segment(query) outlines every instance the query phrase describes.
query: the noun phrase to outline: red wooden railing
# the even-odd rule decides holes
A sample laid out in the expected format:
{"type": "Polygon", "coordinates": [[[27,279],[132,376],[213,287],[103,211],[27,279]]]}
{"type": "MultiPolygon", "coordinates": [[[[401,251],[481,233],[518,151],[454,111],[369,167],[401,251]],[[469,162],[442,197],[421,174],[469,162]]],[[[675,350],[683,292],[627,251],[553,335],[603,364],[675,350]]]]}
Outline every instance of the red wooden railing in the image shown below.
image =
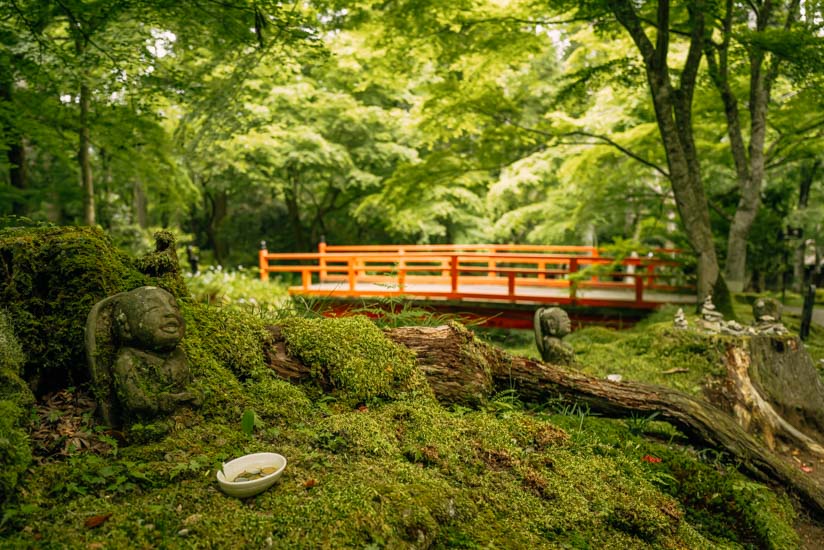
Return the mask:
{"type": "Polygon", "coordinates": [[[693,287],[686,283],[678,261],[679,250],[657,249],[652,256],[623,258],[620,262],[605,256],[597,248],[581,246],[501,245],[370,245],[332,246],[320,243],[318,253],[270,253],[264,248],[258,253],[261,279],[267,280],[270,273],[301,273],[301,284],[290,288],[289,293],[331,297],[377,297],[404,296],[430,300],[503,301],[525,303],[550,303],[592,306],[651,308],[668,301],[689,301],[693,287]]]}

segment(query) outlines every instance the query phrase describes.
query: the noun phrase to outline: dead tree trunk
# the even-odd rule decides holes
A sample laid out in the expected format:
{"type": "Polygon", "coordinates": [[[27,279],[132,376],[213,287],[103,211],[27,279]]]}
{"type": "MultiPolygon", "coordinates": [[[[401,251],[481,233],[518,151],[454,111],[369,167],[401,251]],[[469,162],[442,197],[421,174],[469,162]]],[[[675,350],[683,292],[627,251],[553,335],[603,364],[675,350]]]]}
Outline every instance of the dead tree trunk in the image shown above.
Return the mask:
{"type": "MultiPolygon", "coordinates": [[[[608,417],[627,417],[641,413],[658,413],[660,418],[670,422],[695,441],[725,450],[747,473],[760,480],[778,482],[800,498],[814,515],[824,518],[824,488],[816,480],[785,460],[742,428],[733,416],[708,402],[669,388],[632,382],[615,382],[594,378],[573,370],[509,354],[499,349],[476,340],[470,331],[452,325],[436,327],[404,327],[390,330],[387,334],[390,339],[416,352],[418,362],[437,398],[442,402],[476,405],[495,391],[514,389],[524,401],[542,402],[559,397],[589,406],[591,410],[608,417]]],[[[273,327],[274,345],[266,351],[270,366],[285,379],[299,383],[311,378],[309,368],[288,355],[277,327],[273,327]]]]}

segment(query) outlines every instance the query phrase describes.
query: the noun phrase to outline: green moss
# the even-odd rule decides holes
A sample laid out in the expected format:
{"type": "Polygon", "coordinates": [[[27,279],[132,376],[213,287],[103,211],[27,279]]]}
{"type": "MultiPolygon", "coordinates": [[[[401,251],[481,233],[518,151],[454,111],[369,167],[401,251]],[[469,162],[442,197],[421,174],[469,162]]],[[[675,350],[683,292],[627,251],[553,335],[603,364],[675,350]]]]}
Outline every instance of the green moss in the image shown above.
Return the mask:
{"type": "Polygon", "coordinates": [[[156,247],[155,251],[137,259],[135,263],[139,271],[153,278],[156,285],[161,287],[178,297],[188,297],[189,293],[181,273],[176,247],[176,241],[174,236],[171,232],[163,230],[155,233],[154,237],[156,247]]]}
{"type": "MultiPolygon", "coordinates": [[[[630,468],[621,457],[601,456],[593,446],[570,447],[566,436],[546,438],[546,433],[563,434],[554,424],[519,411],[500,418],[484,412],[450,412],[429,399],[398,401],[339,414],[301,399],[300,412],[268,417],[255,437],[246,436],[229,417],[215,417],[188,427],[176,427],[158,441],[122,449],[108,458],[83,455],[40,466],[26,482],[27,515],[7,526],[3,536],[10,545],[30,544],[35,533],[43,545],[83,546],[96,542],[115,547],[140,545],[185,548],[195,541],[205,545],[272,546],[277,548],[360,547],[561,547],[576,541],[577,547],[688,548],[709,546],[706,540],[684,523],[675,500],[654,488],[640,468],[630,468]],[[290,460],[283,477],[271,490],[243,502],[223,495],[215,489],[214,474],[222,462],[240,454],[265,450],[281,452],[290,460]],[[97,530],[82,527],[88,517],[109,513],[113,516],[97,530]]],[[[292,398],[283,388],[276,396],[292,398]]]]}
{"type": "Polygon", "coordinates": [[[96,228],[76,227],[11,229],[0,231],[0,306],[7,309],[13,321],[15,331],[28,356],[22,370],[23,378],[41,391],[83,382],[88,379],[83,344],[86,318],[94,303],[112,294],[146,284],[149,280],[134,268],[130,259],[115,250],[104,233],[96,228]]]}
{"type": "Polygon", "coordinates": [[[616,331],[598,327],[584,328],[573,333],[565,339],[575,349],[575,358],[581,370],[598,377],[604,377],[610,374],[620,374],[626,379],[668,386],[694,394],[699,393],[707,377],[719,374],[723,364],[723,354],[727,337],[705,335],[693,330],[680,330],[673,327],[671,317],[667,320],[660,321],[656,319],[626,331],[616,331]]]}
{"type": "Polygon", "coordinates": [[[391,342],[367,317],[353,316],[332,319],[322,318],[311,319],[295,318],[285,321],[283,327],[283,334],[290,353],[312,368],[316,379],[322,384],[330,386],[356,402],[365,402],[376,397],[387,398],[397,398],[403,393],[418,389],[424,391],[429,387],[416,367],[412,353],[406,348],[391,342]]]}
{"type": "Polygon", "coordinates": [[[24,417],[24,411],[12,401],[0,400],[0,466],[0,502],[6,501],[14,492],[22,474],[28,467],[32,459],[31,450],[27,435],[20,425],[24,417]]]}
{"type": "Polygon", "coordinates": [[[22,428],[25,418],[25,412],[34,402],[34,396],[19,374],[25,359],[22,348],[12,329],[10,319],[4,310],[0,309],[0,502],[7,500],[13,493],[21,475],[31,462],[31,449],[25,432],[22,428]]]}

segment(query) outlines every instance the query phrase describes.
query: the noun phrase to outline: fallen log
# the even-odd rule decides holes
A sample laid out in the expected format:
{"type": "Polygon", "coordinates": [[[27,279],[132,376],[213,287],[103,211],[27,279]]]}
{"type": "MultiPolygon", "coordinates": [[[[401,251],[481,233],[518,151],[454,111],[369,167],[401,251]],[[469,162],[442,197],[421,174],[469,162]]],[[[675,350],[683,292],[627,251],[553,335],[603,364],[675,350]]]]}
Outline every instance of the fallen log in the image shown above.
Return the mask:
{"type": "MultiPolygon", "coordinates": [[[[445,403],[477,405],[496,391],[515,389],[522,400],[539,403],[559,398],[585,405],[602,416],[621,418],[644,413],[658,413],[660,418],[673,424],[693,440],[708,446],[725,450],[743,471],[762,481],[779,483],[800,499],[812,515],[824,519],[824,488],[811,477],[786,461],[769,447],[744,430],[732,415],[706,401],[672,389],[627,381],[615,382],[591,377],[569,368],[561,367],[510,354],[476,339],[471,332],[457,325],[434,327],[403,327],[389,330],[386,335],[392,340],[407,347],[416,353],[418,363],[438,399],[445,403]]],[[[288,354],[277,327],[273,327],[272,347],[267,352],[270,366],[282,377],[295,383],[311,379],[310,369],[288,354]]]]}

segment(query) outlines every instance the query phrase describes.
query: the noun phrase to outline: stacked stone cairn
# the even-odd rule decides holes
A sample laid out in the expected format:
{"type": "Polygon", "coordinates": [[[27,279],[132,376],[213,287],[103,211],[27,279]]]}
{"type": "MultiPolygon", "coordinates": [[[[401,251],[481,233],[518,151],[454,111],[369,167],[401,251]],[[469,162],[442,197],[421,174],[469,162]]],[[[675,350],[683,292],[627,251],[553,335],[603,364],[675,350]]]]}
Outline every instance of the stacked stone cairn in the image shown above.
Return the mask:
{"type": "Polygon", "coordinates": [[[780,335],[789,333],[786,327],[781,323],[782,309],[781,303],[774,299],[768,298],[760,298],[753,303],[754,329],[761,334],[771,334],[780,335]]]}
{"type": "Polygon", "coordinates": [[[711,295],[708,294],[702,305],[700,314],[701,316],[698,322],[698,326],[708,332],[715,333],[719,333],[721,330],[723,322],[723,314],[717,311],[715,306],[712,302],[711,295]]]}
{"type": "MultiPolygon", "coordinates": [[[[744,326],[734,320],[724,321],[723,314],[717,311],[709,294],[701,306],[700,318],[697,322],[698,327],[708,334],[722,334],[736,336],[761,334],[774,335],[781,335],[789,333],[786,327],[780,322],[782,311],[782,305],[777,301],[770,298],[759,298],[753,305],[754,324],[750,326],[744,326]]],[[[684,330],[689,327],[683,311],[680,307],[675,315],[673,322],[675,328],[684,330]]]]}
{"type": "Polygon", "coordinates": [[[673,322],[676,329],[684,330],[688,328],[688,323],[682,308],[679,308],[675,314],[673,322]]]}

